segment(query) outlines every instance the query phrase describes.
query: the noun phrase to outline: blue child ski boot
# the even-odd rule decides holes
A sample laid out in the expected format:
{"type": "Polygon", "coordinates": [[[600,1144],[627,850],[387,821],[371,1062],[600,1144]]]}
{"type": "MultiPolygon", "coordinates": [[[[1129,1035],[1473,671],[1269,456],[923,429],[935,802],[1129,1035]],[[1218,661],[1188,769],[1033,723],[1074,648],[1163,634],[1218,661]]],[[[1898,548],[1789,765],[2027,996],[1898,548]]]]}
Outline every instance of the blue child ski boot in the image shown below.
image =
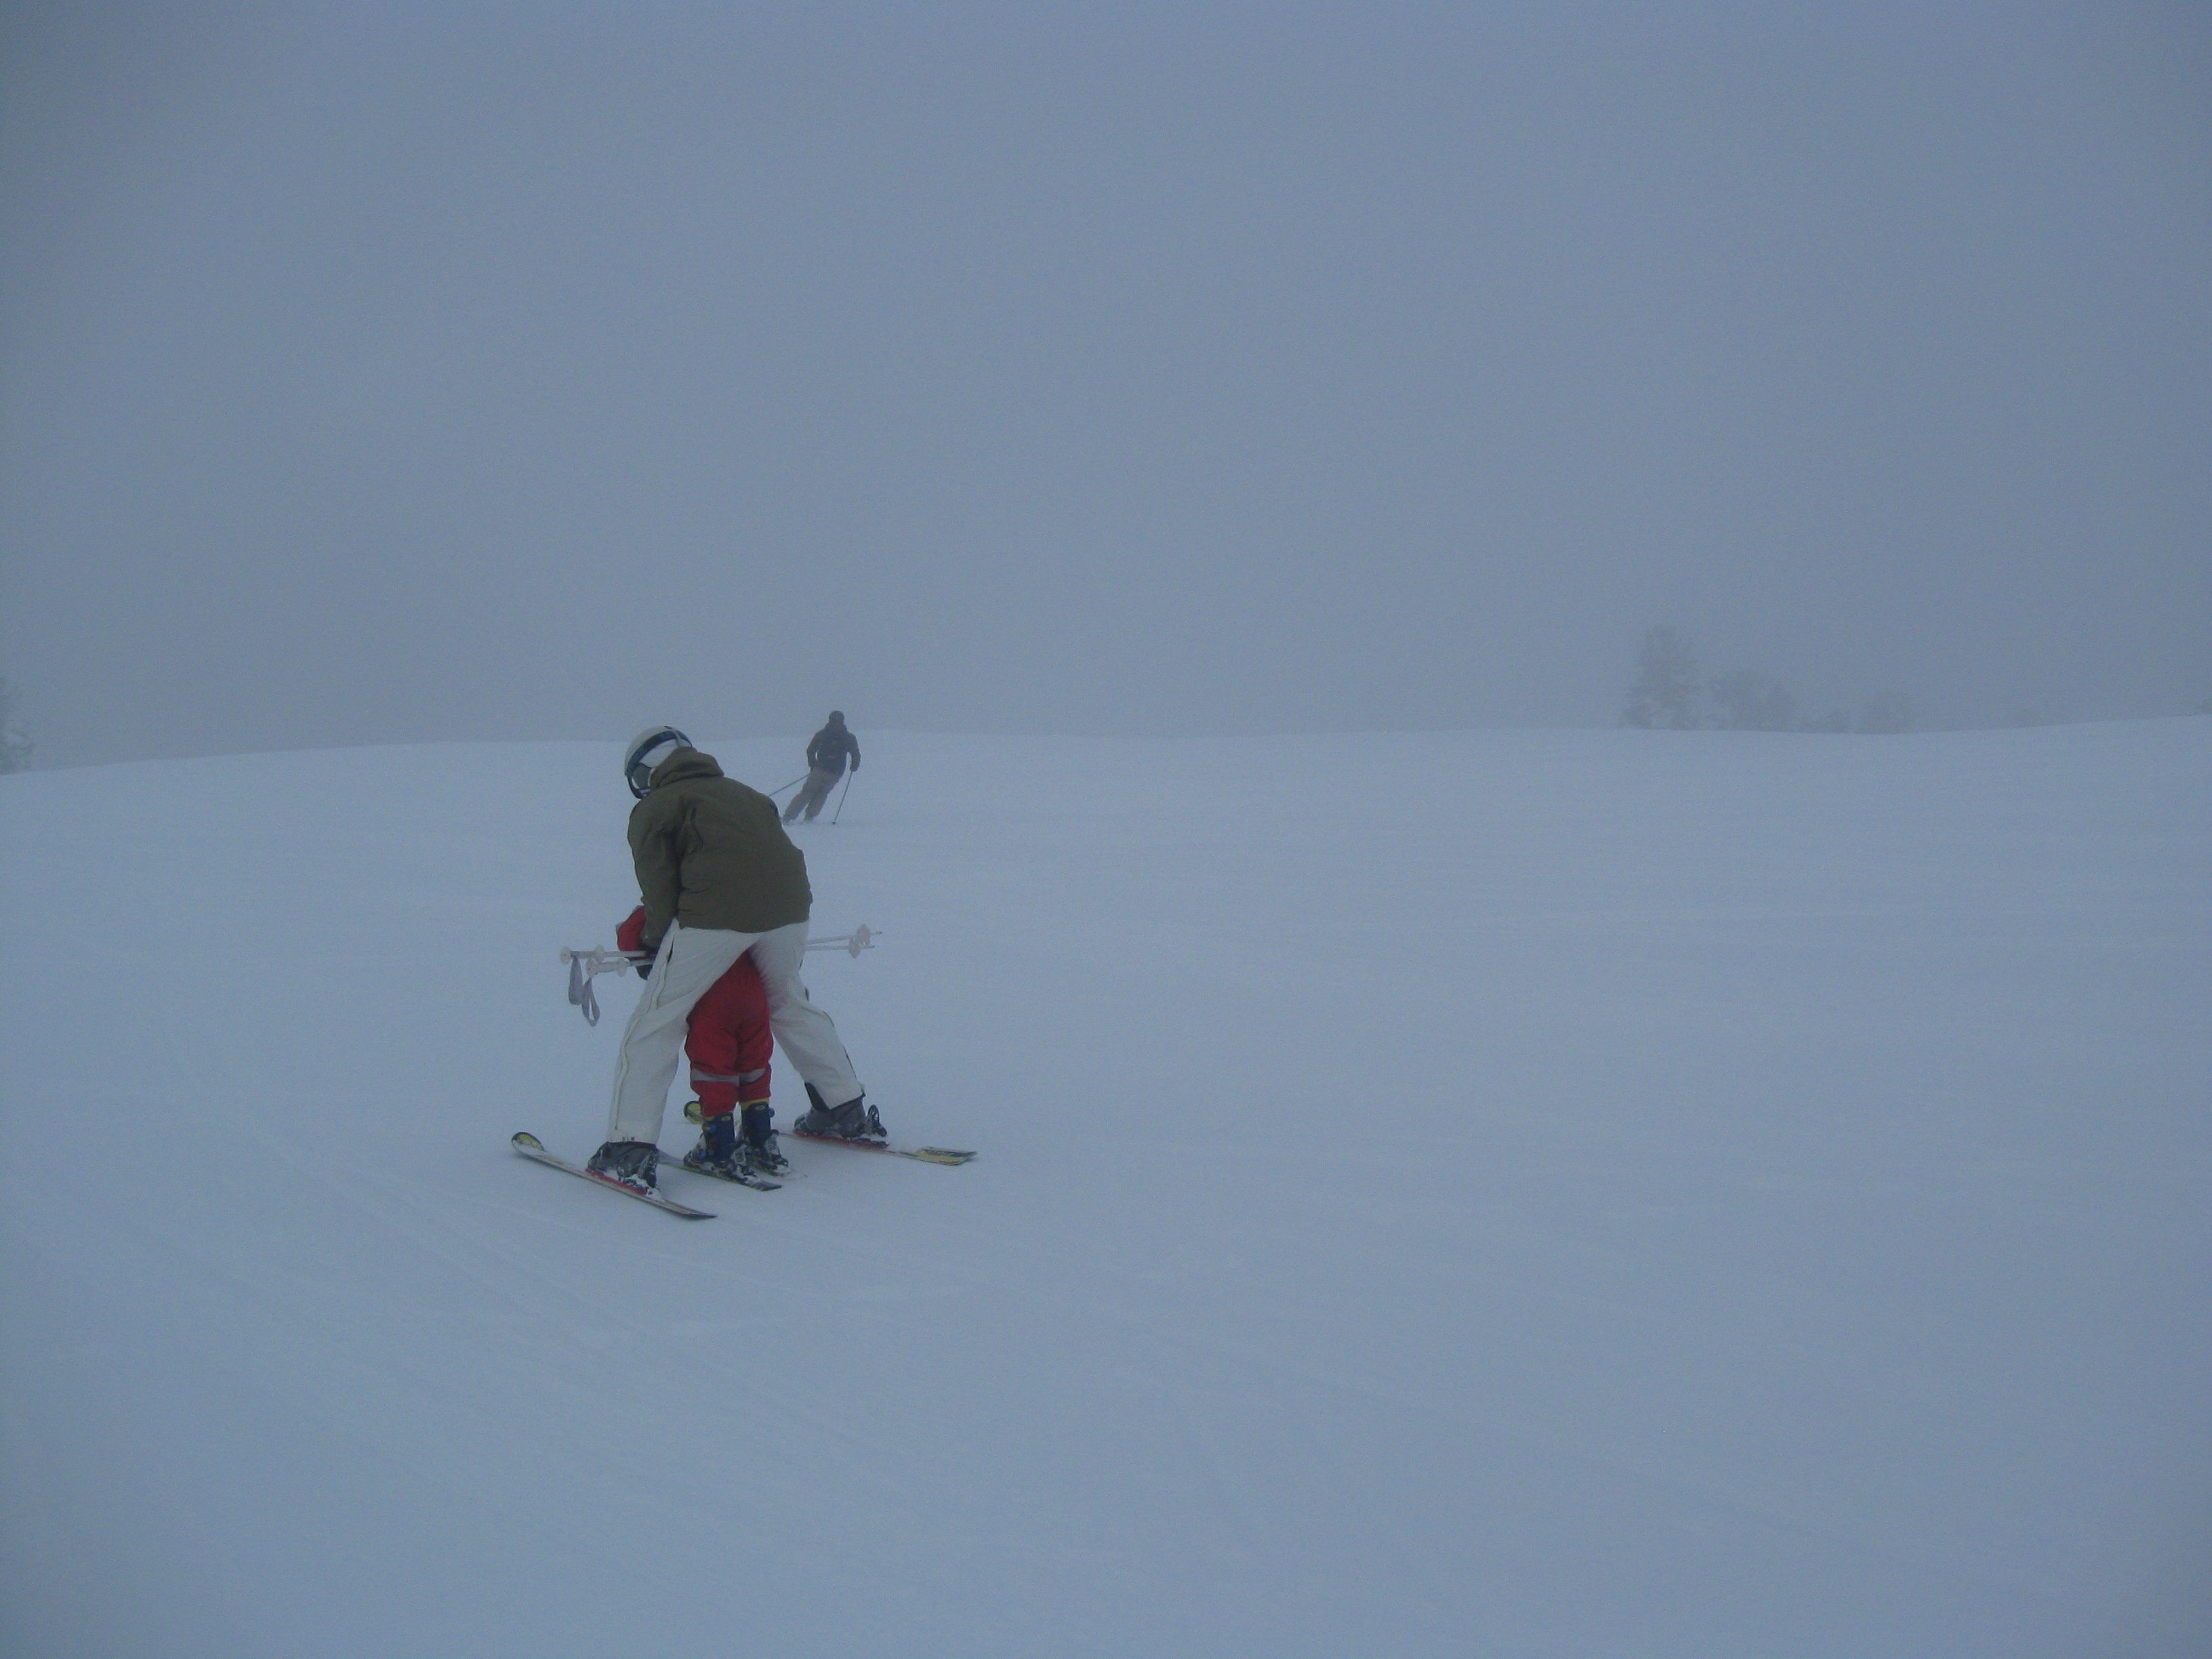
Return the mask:
{"type": "Polygon", "coordinates": [[[686,1169],[728,1179],[737,1179],[748,1173],[738,1142],[735,1115],[730,1112],[702,1118],[699,1143],[682,1158],[686,1169]]]}
{"type": "Polygon", "coordinates": [[[789,1170],[789,1160],[781,1151],[773,1126],[773,1110],[766,1101],[744,1105],[738,1136],[738,1155],[753,1172],[766,1176],[779,1176],[789,1170]]]}

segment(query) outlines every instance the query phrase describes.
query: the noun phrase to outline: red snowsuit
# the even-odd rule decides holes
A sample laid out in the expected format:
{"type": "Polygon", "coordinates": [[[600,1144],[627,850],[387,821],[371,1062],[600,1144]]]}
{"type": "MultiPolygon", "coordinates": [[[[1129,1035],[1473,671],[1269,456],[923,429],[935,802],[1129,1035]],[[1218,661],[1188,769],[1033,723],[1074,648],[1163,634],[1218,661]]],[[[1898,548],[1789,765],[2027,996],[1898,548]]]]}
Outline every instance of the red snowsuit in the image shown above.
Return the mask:
{"type": "MultiPolygon", "coordinates": [[[[725,1115],[741,1107],[766,1103],[770,1096],[770,1066],[773,1042],[763,985],[749,955],[741,956],[690,1010],[684,1050],[690,1062],[690,1079],[704,1116],[725,1115]]],[[[617,947],[627,952],[640,951],[647,914],[641,905],[617,928],[617,947]]]]}

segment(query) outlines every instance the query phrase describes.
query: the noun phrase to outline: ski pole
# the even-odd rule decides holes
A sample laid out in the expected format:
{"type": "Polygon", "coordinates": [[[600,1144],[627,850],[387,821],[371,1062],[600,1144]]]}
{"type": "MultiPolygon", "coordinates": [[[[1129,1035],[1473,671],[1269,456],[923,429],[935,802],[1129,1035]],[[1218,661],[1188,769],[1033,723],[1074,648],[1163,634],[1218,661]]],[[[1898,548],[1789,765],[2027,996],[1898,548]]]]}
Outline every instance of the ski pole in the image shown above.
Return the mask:
{"type": "MultiPolygon", "coordinates": [[[[657,953],[648,951],[629,951],[597,947],[585,950],[562,949],[559,954],[562,965],[580,966],[586,976],[639,966],[651,967],[657,953]]],[[[807,951],[837,949],[855,956],[872,946],[872,941],[882,932],[862,924],[847,934],[810,937],[804,948],[807,951]]]]}
{"type": "Polygon", "coordinates": [[[833,813],[833,827],[838,821],[846,794],[849,793],[850,785],[858,770],[856,766],[847,773],[843,787],[841,791],[837,805],[833,813]]]}
{"type": "Polygon", "coordinates": [[[808,774],[803,774],[782,785],[778,786],[768,793],[771,797],[779,794],[793,785],[803,781],[808,774]]]}
{"type": "MultiPolygon", "coordinates": [[[[650,969],[656,953],[647,951],[629,952],[596,946],[586,950],[562,949],[560,961],[569,969],[568,1001],[580,1009],[587,1024],[596,1025],[600,1012],[591,981],[599,974],[650,969]]],[[[848,934],[811,938],[804,947],[806,951],[842,950],[854,957],[874,947],[873,941],[880,933],[863,923],[848,934]]]]}

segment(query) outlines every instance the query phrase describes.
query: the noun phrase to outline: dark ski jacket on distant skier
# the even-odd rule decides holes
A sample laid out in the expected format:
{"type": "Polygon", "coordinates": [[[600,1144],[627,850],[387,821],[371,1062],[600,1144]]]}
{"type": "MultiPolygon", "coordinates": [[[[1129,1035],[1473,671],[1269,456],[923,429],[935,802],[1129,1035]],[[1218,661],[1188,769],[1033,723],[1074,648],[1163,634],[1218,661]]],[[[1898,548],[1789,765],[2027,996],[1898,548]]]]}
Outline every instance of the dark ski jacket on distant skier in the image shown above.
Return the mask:
{"type": "Polygon", "coordinates": [[[841,722],[833,721],[821,729],[810,742],[805,754],[811,769],[839,775],[845,771],[848,756],[855,770],[860,763],[860,753],[856,737],[841,722]]]}
{"type": "Polygon", "coordinates": [[[672,919],[685,926],[756,933],[810,919],[811,896],[803,854],[783,831],[775,801],[723,774],[712,757],[684,746],[653,769],[647,794],[631,811],[628,834],[647,920],[641,942],[646,949],[657,949],[672,919]]]}

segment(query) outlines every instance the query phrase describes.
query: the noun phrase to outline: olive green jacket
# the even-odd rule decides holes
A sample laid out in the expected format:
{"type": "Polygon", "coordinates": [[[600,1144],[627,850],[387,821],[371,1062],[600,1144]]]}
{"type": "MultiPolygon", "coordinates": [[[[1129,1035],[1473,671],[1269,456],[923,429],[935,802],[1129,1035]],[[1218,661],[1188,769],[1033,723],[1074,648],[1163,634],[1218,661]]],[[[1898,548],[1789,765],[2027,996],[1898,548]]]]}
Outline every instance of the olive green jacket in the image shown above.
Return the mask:
{"type": "Polygon", "coordinates": [[[773,799],[726,775],[710,756],[684,746],[653,768],[647,793],[631,811],[628,835],[647,918],[641,941],[647,949],[657,949],[672,919],[685,927],[757,933],[809,919],[811,896],[803,855],[784,832],[773,799]]]}

